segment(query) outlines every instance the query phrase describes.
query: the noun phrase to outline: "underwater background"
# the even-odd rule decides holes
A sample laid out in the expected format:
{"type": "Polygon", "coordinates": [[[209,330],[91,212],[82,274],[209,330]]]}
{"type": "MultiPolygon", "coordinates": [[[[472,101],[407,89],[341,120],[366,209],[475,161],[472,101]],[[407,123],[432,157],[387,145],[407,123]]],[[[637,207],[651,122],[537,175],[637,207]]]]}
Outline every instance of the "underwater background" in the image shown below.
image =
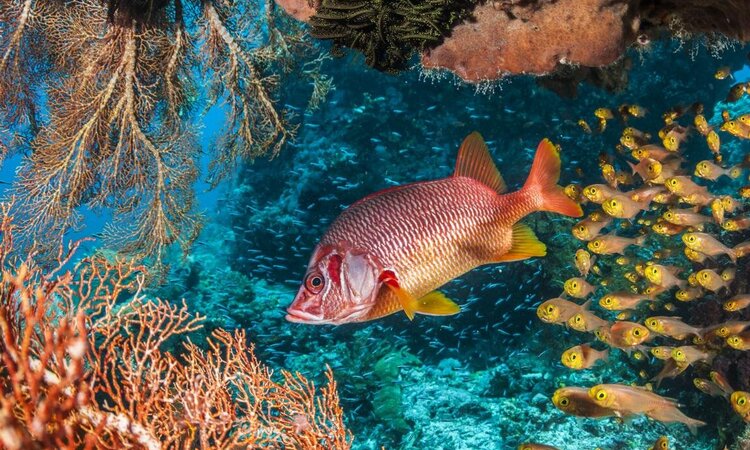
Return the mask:
{"type": "MultiPolygon", "coordinates": [[[[541,302],[561,294],[563,281],[577,274],[572,257],[580,244],[569,232],[576,220],[539,212],[526,219],[550,249],[547,258],[481,267],[448,284],[443,291],[462,306],[461,314],[445,318],[421,316],[410,322],[402,313],[372,323],[316,327],[284,322],[284,314],[304,275],[310,253],[331,221],[348,205],[374,191],[410,182],[450,176],[459,144],[471,131],[480,130],[512,191],[524,183],[538,141],[545,136],[562,145],[563,165],[562,184],[574,182],[584,185],[601,182],[598,154],[613,151],[623,127],[612,126],[603,133],[586,134],[576,123],[582,117],[595,127],[594,109],[634,102],[654,113],[630,122],[642,130],[659,129],[662,111],[699,101],[706,106],[706,118],[715,123],[725,105],[726,90],[735,82],[748,79],[747,47],[724,49],[718,59],[701,46],[692,55],[678,42],[654,43],[648,50],[629,51],[628,86],[615,94],[583,83],[576,98],[566,99],[538,85],[532,77],[502,81],[481,90],[449,78],[413,72],[393,76],[366,69],[349,57],[327,61],[325,68],[337,84],[318,111],[305,113],[296,141],[272,161],[260,159],[241,168],[239,175],[227,186],[196,245],[159,293],[162,298],[183,298],[217,327],[244,327],[264,362],[312,374],[327,364],[334,368],[349,425],[356,436],[352,448],[506,449],[531,439],[564,449],[646,449],[661,435],[667,435],[678,449],[715,449],[728,433],[738,436],[744,427],[725,402],[695,390],[690,373],[664,383],[659,393],[680,399],[688,415],[710,422],[695,437],[680,425],[663,425],[641,417],[627,424],[566,416],[549,401],[552,393],[562,385],[592,385],[602,382],[640,382],[638,372],[645,367],[655,376],[659,364],[631,361],[623,353],[589,371],[574,373],[561,364],[558,356],[567,348],[586,341],[577,332],[544,325],[534,313],[541,302]],[[736,68],[735,80],[715,80],[714,71],[724,63],[736,68]]],[[[742,161],[749,143],[737,140],[722,144],[722,153],[730,163],[742,161]]],[[[695,162],[711,156],[703,141],[694,137],[687,142],[686,154],[695,162]]],[[[730,107],[738,114],[750,106],[746,100],[730,107]]],[[[739,375],[748,384],[750,370],[739,375]]]]}
{"type": "MultiPolygon", "coordinates": [[[[405,70],[390,74],[368,66],[360,54],[347,50],[331,58],[329,43],[318,44],[324,57],[300,55],[300,65],[310,59],[329,83],[313,108],[308,103],[314,85],[294,66],[288,79],[277,86],[274,101],[289,113],[297,134],[280,144],[277,154],[241,158],[225,173],[213,180],[212,147],[229,144],[221,138],[231,106],[225,98],[212,104],[213,88],[196,84],[191,102],[208,106],[187,125],[198,137],[198,174],[188,183],[198,196],[190,208],[201,213],[203,222],[182,251],[170,242],[157,263],[161,274],[143,289],[144,295],[177,303],[184,299],[188,312],[206,317],[202,328],[191,332],[191,341],[200,342],[214,330],[243,330],[260,361],[275,371],[297,372],[323,385],[326,367],[331,368],[353,449],[508,449],[532,441],[562,449],[648,449],[661,436],[668,436],[671,449],[750,449],[750,431],[725,398],[707,395],[694,387],[693,378],[709,378],[709,371],[719,369],[736,391],[750,391],[750,358],[745,351],[720,347],[711,363],[699,362],[678,375],[653,384],[655,393],[678,400],[685,415],[706,422],[695,435],[681,423],[664,423],[641,416],[621,420],[572,417],[555,407],[550,398],[559,387],[614,383],[646,385],[664,364],[646,352],[627,353],[613,348],[608,359],[587,370],[575,371],[561,364],[560,355],[573,345],[596,342],[596,336],[541,322],[536,309],[547,299],[560,297],[566,280],[580,275],[573,261],[576,250],[587,246],[570,233],[578,219],[540,211],[524,219],[548,249],[547,257],[483,266],[448,283],[440,290],[462,307],[459,314],[446,317],[417,316],[413,321],[400,312],[372,322],[336,326],[289,323],[284,316],[302,282],[310,255],[328,226],[347,206],[373,192],[393,186],[451,176],[460,142],[473,131],[480,132],[512,192],[524,185],[538,142],[547,137],[562,148],[561,186],[603,183],[603,162],[629,174],[627,152],[617,148],[626,125],[656,136],[665,123],[662,113],[681,108],[683,126],[692,127],[694,104],[703,104],[703,115],[718,131],[724,110],[733,118],[750,113],[750,95],[728,102],[731,87],[750,81],[749,46],[726,41],[710,45],[702,41],[667,38],[630,47],[600,85],[521,75],[475,84],[464,82],[448,72],[423,69],[413,57],[405,70]],[[603,107],[615,111],[623,104],[638,105],[647,111],[644,117],[612,118],[603,130],[593,111],[603,107]],[[728,77],[716,77],[717,68],[731,67],[728,77]]],[[[600,256],[600,273],[586,278],[595,287],[594,302],[610,289],[607,285],[637,263],[659,259],[684,268],[683,278],[702,267],[685,259],[680,238],[664,238],[647,231],[651,222],[620,220],[613,226],[629,236],[651,233],[644,246],[627,250],[628,268],[618,267],[614,256],[600,256]]],[[[630,320],[641,321],[650,315],[681,317],[688,324],[704,327],[730,320],[750,320],[748,311],[722,312],[721,301],[748,291],[750,264],[740,257],[730,291],[688,303],[675,301],[672,293],[662,294],[654,312],[644,307],[630,320]]],[[[119,204],[103,201],[96,207],[81,206],[83,217],[65,238],[101,237],[119,204]]],[[[24,160],[30,153],[27,141],[2,140],[23,149],[3,161],[2,174],[6,197],[20,195],[12,186],[24,177],[24,160]]],[[[689,176],[698,161],[714,159],[704,137],[692,128],[680,149],[689,176]]],[[[721,154],[724,168],[747,162],[750,141],[722,131],[721,154]]],[[[713,194],[734,196],[740,204],[736,217],[747,211],[747,195],[740,195],[740,188],[749,184],[746,167],[740,178],[705,183],[713,194]]],[[[729,234],[715,225],[711,232],[732,247],[749,239],[747,230],[729,234]]],[[[104,250],[97,240],[81,244],[75,261],[104,250]]],[[[614,316],[595,305],[591,310],[614,321],[614,316]]]]}

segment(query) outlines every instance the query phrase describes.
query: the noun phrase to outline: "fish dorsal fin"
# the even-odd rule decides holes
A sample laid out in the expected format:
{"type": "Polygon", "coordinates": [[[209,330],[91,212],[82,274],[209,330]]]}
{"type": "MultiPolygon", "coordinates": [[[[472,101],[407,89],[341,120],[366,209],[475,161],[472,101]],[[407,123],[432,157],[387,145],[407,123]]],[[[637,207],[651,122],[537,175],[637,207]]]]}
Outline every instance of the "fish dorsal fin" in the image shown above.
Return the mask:
{"type": "Polygon", "coordinates": [[[453,177],[468,177],[480,182],[500,194],[507,191],[507,187],[499,171],[496,166],[482,137],[478,132],[473,132],[465,138],[459,149],[457,160],[453,177]]]}

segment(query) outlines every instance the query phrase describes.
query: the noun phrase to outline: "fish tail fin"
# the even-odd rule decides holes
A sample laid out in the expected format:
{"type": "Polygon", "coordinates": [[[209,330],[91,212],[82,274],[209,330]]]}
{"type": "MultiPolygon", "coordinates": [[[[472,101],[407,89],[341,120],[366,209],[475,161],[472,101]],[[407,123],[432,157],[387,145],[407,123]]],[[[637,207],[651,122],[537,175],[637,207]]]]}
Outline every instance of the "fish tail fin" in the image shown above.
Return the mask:
{"type": "Polygon", "coordinates": [[[554,212],[573,217],[581,217],[583,213],[580,205],[568,197],[557,183],[559,179],[561,163],[558,148],[548,139],[543,139],[538,146],[531,170],[524,186],[524,190],[537,190],[542,198],[542,205],[538,210],[554,212]]]}
{"type": "Polygon", "coordinates": [[[636,237],[634,241],[634,245],[641,247],[644,245],[647,238],[647,235],[643,235],[636,237]]]}
{"type": "Polygon", "coordinates": [[[698,431],[697,429],[698,427],[706,425],[706,422],[701,421],[696,419],[688,418],[685,422],[690,432],[693,436],[697,436],[698,435],[698,431]]]}

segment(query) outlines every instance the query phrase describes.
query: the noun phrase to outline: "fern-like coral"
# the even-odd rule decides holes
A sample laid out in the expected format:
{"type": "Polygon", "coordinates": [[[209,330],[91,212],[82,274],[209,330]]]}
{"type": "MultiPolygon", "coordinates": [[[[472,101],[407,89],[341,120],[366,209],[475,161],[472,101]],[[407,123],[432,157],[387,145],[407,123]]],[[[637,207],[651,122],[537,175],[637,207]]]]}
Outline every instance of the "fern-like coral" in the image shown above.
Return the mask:
{"type": "Polygon", "coordinates": [[[454,26],[469,17],[473,8],[478,3],[474,0],[372,0],[323,0],[310,20],[311,36],[332,41],[336,47],[347,47],[363,52],[367,64],[377,69],[389,72],[397,72],[405,69],[410,58],[415,52],[439,45],[454,26]]]}

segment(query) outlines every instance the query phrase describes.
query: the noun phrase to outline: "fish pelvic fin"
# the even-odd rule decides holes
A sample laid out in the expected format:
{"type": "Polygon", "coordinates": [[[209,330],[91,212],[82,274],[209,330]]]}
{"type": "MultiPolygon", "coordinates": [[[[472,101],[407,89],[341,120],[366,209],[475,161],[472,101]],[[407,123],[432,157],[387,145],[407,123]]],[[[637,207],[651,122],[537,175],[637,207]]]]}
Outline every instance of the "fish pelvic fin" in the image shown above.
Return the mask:
{"type": "Polygon", "coordinates": [[[478,181],[499,194],[501,194],[507,191],[507,186],[504,180],[496,166],[489,152],[488,148],[481,135],[475,131],[466,137],[460,147],[453,176],[456,177],[467,177],[478,181]]]}
{"type": "Polygon", "coordinates": [[[546,245],[540,241],[530,227],[522,223],[515,223],[512,228],[511,249],[506,253],[500,256],[497,261],[505,262],[522,260],[534,257],[542,257],[546,255],[546,245]]]}
{"type": "Polygon", "coordinates": [[[572,217],[581,217],[583,213],[580,205],[568,197],[557,183],[560,177],[561,162],[558,148],[549,140],[545,138],[539,143],[529,175],[523,188],[525,190],[537,190],[542,198],[542,205],[538,210],[554,212],[572,217]]]}

